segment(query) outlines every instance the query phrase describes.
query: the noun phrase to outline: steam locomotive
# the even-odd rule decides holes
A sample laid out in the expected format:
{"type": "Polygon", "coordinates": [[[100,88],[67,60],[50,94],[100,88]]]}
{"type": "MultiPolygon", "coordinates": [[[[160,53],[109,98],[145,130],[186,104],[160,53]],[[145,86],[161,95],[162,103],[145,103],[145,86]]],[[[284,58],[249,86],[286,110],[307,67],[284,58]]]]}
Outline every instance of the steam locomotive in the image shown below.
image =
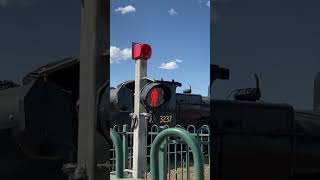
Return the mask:
{"type": "MultiPolygon", "coordinates": [[[[210,169],[213,179],[230,180],[240,178],[250,180],[256,179],[263,180],[282,180],[287,179],[294,180],[298,179],[303,180],[320,179],[320,115],[319,106],[320,98],[319,94],[320,90],[320,73],[318,73],[314,82],[314,109],[306,111],[299,110],[295,110],[291,105],[283,103],[270,103],[259,101],[261,94],[258,77],[255,74],[256,82],[256,88],[245,88],[234,91],[234,100],[219,100],[211,99],[211,107],[212,115],[210,120],[211,144],[211,164],[215,164],[210,169]]],[[[229,69],[215,65],[211,65],[212,75],[211,80],[221,79],[225,80],[229,79],[229,69]]]]}
{"type": "MultiPolygon", "coordinates": [[[[44,65],[29,73],[23,79],[21,85],[8,81],[0,81],[0,135],[1,143],[7,144],[0,149],[0,168],[4,170],[0,174],[1,179],[21,179],[21,177],[29,177],[33,179],[67,179],[67,175],[62,172],[61,168],[65,162],[76,162],[77,154],[77,144],[79,85],[79,62],[78,58],[68,58],[44,65]]],[[[207,124],[210,116],[210,111],[209,98],[199,95],[190,93],[191,90],[180,93],[176,93],[176,87],[182,86],[179,82],[147,79],[146,85],[144,89],[144,99],[141,100],[153,117],[149,123],[161,125],[192,124],[207,124]],[[161,106],[157,107],[147,106],[149,92],[157,92],[163,92],[157,98],[156,104],[161,106]],[[160,120],[165,116],[164,122],[160,120]]],[[[113,125],[132,124],[132,120],[130,114],[133,110],[134,81],[127,81],[114,88],[110,88],[110,91],[104,91],[100,93],[101,97],[99,101],[98,124],[100,128],[105,129],[99,132],[107,132],[106,130],[113,125]],[[110,96],[110,108],[105,107],[106,103],[107,96],[110,96]],[[109,113],[110,115],[111,123],[106,125],[109,113]]],[[[103,134],[108,137],[108,133],[103,134]]]]}
{"type": "MultiPolygon", "coordinates": [[[[143,89],[141,102],[149,113],[153,115],[149,123],[158,125],[167,124],[171,126],[178,124],[186,125],[193,124],[200,126],[206,123],[210,124],[211,148],[211,174],[213,179],[227,180],[239,178],[252,179],[280,180],[287,179],[319,179],[320,175],[320,133],[320,113],[319,109],[320,75],[315,79],[315,109],[308,111],[295,110],[290,104],[279,104],[269,103],[258,101],[261,93],[258,87],[241,89],[235,92],[234,100],[217,100],[190,93],[190,90],[180,93],[176,93],[176,88],[182,84],[174,81],[155,80],[145,79],[146,85],[143,89]],[[169,122],[165,117],[171,117],[169,122]]],[[[65,162],[76,162],[77,146],[77,102],[79,98],[79,58],[70,58],[45,65],[29,73],[24,77],[21,85],[6,81],[0,82],[0,139],[3,144],[0,149],[0,179],[21,179],[21,177],[28,177],[34,179],[68,179],[67,175],[62,172],[61,167],[65,162]]],[[[133,122],[130,116],[133,106],[134,81],[126,81],[108,91],[101,92],[101,97],[99,107],[99,121],[104,129],[108,129],[104,121],[107,117],[109,108],[104,107],[105,101],[103,97],[110,96],[111,125],[129,124],[133,122]]],[[[219,79],[228,79],[229,70],[218,66],[211,67],[212,80],[219,79]]]]}

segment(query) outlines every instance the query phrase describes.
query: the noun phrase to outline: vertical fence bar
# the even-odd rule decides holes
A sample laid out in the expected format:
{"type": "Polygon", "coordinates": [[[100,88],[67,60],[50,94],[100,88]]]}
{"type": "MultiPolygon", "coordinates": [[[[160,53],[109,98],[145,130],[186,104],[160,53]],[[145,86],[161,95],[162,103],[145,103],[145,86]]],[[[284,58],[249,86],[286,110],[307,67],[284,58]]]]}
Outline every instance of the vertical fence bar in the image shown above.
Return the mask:
{"type": "MultiPolygon", "coordinates": [[[[190,155],[189,151],[189,147],[190,146],[186,145],[186,172],[187,180],[190,180],[190,159],[189,155],[190,155]]],[[[195,128],[195,126],[193,125],[189,125],[187,128],[187,130],[190,134],[191,132],[194,137],[194,133],[193,135],[195,128]]]]}
{"type": "Polygon", "coordinates": [[[160,152],[159,156],[160,162],[159,167],[161,171],[162,171],[164,172],[160,173],[160,180],[167,180],[167,147],[166,140],[165,140],[160,147],[160,152]]]}
{"type": "Polygon", "coordinates": [[[190,170],[189,167],[190,169],[189,160],[189,147],[190,146],[186,145],[186,172],[187,180],[191,179],[190,178],[190,170]]]}
{"type": "Polygon", "coordinates": [[[183,165],[184,167],[183,154],[183,145],[184,144],[180,143],[180,156],[181,160],[180,158],[181,173],[181,179],[183,179],[183,175],[184,171],[183,173],[184,168],[183,165]]]}
{"type": "Polygon", "coordinates": [[[128,125],[123,125],[122,136],[123,139],[122,140],[123,151],[124,159],[123,163],[124,165],[124,169],[128,169],[128,133],[127,135],[128,129],[128,125]]]}
{"type": "Polygon", "coordinates": [[[171,168],[171,146],[172,148],[170,140],[168,137],[169,144],[168,142],[168,157],[167,155],[168,159],[167,161],[168,167],[168,171],[166,172],[169,172],[169,180],[171,180],[171,170],[170,172],[171,168]]]}
{"type": "Polygon", "coordinates": [[[203,142],[202,144],[203,140],[203,130],[201,127],[200,133],[199,137],[200,135],[200,141],[201,143],[200,142],[201,146],[201,150],[203,153],[203,142]]]}
{"type": "Polygon", "coordinates": [[[178,176],[177,178],[178,175],[177,170],[178,170],[177,167],[177,144],[175,141],[174,146],[174,157],[175,171],[175,179],[177,180],[178,176]]]}
{"type": "Polygon", "coordinates": [[[131,129],[130,128],[129,139],[130,137],[129,142],[129,147],[128,146],[130,160],[130,167],[132,170],[133,164],[133,130],[131,129]],[[129,148],[130,147],[130,150],[129,148]]]}

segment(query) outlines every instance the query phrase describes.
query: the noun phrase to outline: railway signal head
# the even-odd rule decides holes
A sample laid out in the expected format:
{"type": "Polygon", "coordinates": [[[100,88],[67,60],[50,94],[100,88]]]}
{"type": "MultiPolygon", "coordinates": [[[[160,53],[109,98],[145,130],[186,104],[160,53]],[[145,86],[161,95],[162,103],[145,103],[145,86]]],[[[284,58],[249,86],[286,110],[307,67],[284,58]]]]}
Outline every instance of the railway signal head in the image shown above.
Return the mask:
{"type": "Polygon", "coordinates": [[[142,103],[146,108],[150,110],[154,110],[157,108],[158,108],[171,98],[171,92],[170,87],[167,86],[167,85],[159,83],[150,83],[152,84],[147,84],[143,89],[141,93],[141,99],[142,103]]]}
{"type": "Polygon", "coordinates": [[[152,49],[150,45],[142,43],[137,43],[133,42],[132,45],[132,59],[136,60],[140,59],[147,60],[151,58],[152,53],[152,49]]]}
{"type": "Polygon", "coordinates": [[[153,122],[158,125],[167,125],[172,126],[176,124],[176,88],[181,85],[181,84],[177,82],[165,81],[154,81],[144,86],[141,92],[141,102],[146,109],[148,111],[152,113],[153,115],[153,122]]]}

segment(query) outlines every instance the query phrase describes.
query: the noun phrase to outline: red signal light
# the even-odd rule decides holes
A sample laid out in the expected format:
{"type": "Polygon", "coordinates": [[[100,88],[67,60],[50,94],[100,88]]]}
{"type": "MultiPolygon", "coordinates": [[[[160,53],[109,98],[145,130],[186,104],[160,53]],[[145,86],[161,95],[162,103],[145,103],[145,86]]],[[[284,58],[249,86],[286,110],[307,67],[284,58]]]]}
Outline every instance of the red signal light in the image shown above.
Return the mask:
{"type": "Polygon", "coordinates": [[[132,46],[132,59],[136,60],[138,59],[142,59],[146,60],[150,59],[152,52],[151,46],[147,44],[139,43],[133,43],[132,46]]]}
{"type": "Polygon", "coordinates": [[[155,108],[161,105],[165,100],[164,95],[165,97],[165,93],[163,89],[159,87],[155,87],[153,88],[149,91],[149,92],[147,96],[147,101],[148,105],[152,108],[155,108]]]}
{"type": "Polygon", "coordinates": [[[160,83],[152,83],[148,84],[144,87],[143,88],[141,92],[141,98],[140,100],[141,102],[144,106],[145,107],[150,110],[154,110],[165,104],[166,101],[170,100],[171,96],[171,92],[168,86],[165,85],[160,83]]]}
{"type": "Polygon", "coordinates": [[[150,93],[150,99],[151,97],[150,106],[152,107],[156,107],[157,103],[159,99],[159,92],[157,88],[153,88],[150,93]]]}

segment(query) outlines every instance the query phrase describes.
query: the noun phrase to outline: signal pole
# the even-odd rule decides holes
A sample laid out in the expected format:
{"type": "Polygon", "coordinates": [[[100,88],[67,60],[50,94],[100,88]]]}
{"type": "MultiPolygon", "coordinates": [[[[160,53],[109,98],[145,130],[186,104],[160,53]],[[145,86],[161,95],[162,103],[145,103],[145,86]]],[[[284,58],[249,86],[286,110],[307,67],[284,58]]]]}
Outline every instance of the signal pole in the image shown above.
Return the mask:
{"type": "Polygon", "coordinates": [[[133,119],[134,130],[133,149],[133,179],[144,179],[146,167],[147,166],[146,155],[147,123],[145,117],[142,113],[146,113],[146,109],[144,107],[140,102],[141,98],[141,91],[147,82],[142,78],[147,77],[147,60],[151,57],[152,51],[151,47],[147,44],[137,43],[132,43],[132,57],[135,61],[135,80],[134,103],[134,111],[132,119],[133,119]]]}
{"type": "Polygon", "coordinates": [[[96,180],[109,179],[109,175],[106,171],[106,169],[99,169],[98,166],[103,167],[107,160],[108,145],[104,138],[97,132],[98,93],[99,89],[109,80],[109,59],[107,59],[109,52],[109,0],[82,0],[81,9],[81,27],[80,50],[80,90],[79,95],[80,103],[79,108],[78,141],[78,150],[77,163],[75,171],[75,179],[81,179],[96,180]]]}
{"type": "Polygon", "coordinates": [[[141,90],[145,84],[144,80],[141,78],[146,77],[147,77],[147,60],[141,59],[139,59],[135,61],[135,78],[134,109],[135,123],[136,123],[134,127],[133,158],[133,178],[136,179],[144,179],[145,171],[147,163],[146,160],[146,133],[147,125],[144,117],[140,114],[146,111],[140,102],[141,96],[140,91],[141,93],[141,90]]]}

